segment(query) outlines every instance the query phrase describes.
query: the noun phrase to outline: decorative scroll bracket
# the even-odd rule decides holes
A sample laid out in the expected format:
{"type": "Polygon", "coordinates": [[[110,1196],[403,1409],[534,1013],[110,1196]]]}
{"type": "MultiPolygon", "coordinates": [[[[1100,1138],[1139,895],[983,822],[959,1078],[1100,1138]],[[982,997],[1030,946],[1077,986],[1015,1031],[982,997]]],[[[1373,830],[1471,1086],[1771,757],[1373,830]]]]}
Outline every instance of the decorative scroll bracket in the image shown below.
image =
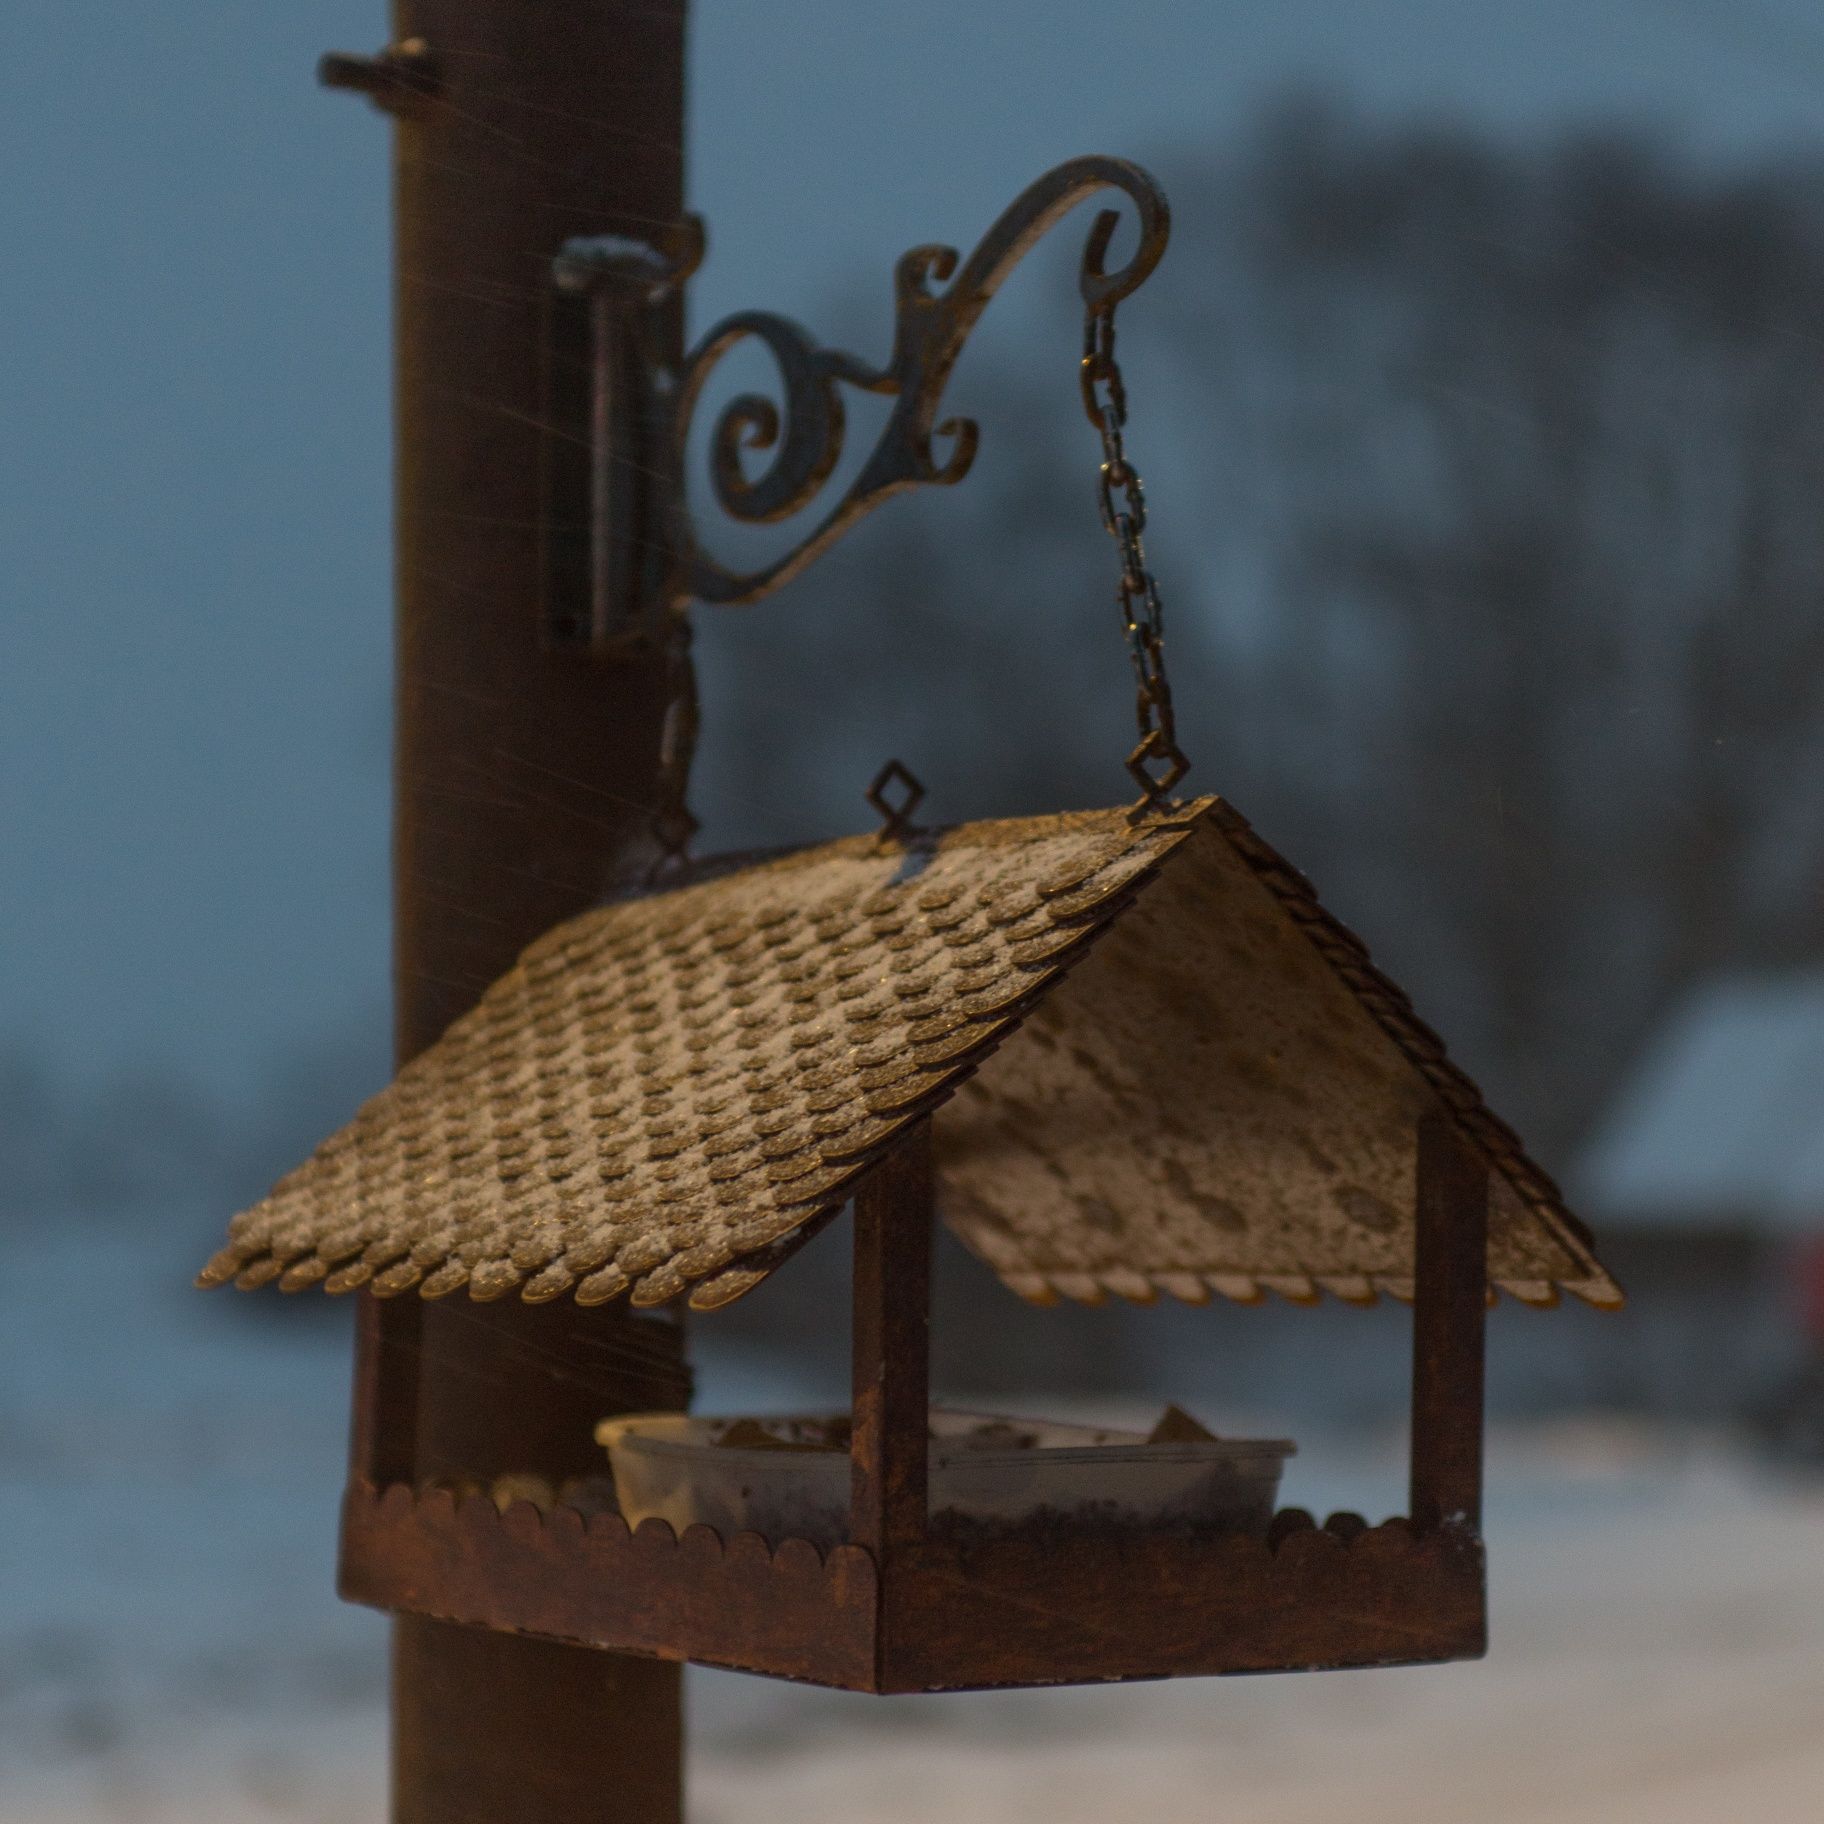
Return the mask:
{"type": "Polygon", "coordinates": [[[731,569],[704,549],[681,487],[673,494],[673,601],[737,604],[758,600],[791,580],[881,501],[921,484],[953,485],[969,471],[979,435],[970,419],[937,417],[945,386],[974,324],[1014,267],[1077,204],[1104,189],[1123,193],[1138,210],[1139,244],[1127,264],[1111,273],[1104,266],[1120,212],[1099,212],[1083,252],[1079,284],[1086,306],[1110,307],[1144,283],[1164,252],[1171,224],[1166,197],[1150,174],[1128,161],[1092,156],[1065,162],[1035,182],[1006,209],[962,264],[955,249],[935,245],[912,248],[897,262],[895,342],[888,364],[876,370],[850,354],[818,347],[806,330],[785,317],[758,311],[737,312],[711,329],[686,359],[678,388],[674,437],[681,467],[705,383],[725,353],[750,337],[764,343],[778,367],[784,410],[759,394],[741,394],[723,407],[711,437],[711,479],[717,502],[730,519],[749,524],[774,524],[809,508],[841,460],[845,429],[842,384],[894,399],[892,411],[870,455],[842,495],[788,552],[752,570],[731,569]],[[763,472],[749,479],[742,466],[744,451],[775,451],[763,472]],[[948,440],[948,455],[936,455],[933,438],[948,440]]]}
{"type": "Polygon", "coordinates": [[[743,311],[723,319],[674,369],[652,329],[702,255],[702,225],[692,217],[660,246],[609,239],[568,245],[556,263],[547,350],[544,506],[546,621],[553,642],[610,651],[658,638],[665,617],[693,601],[733,605],[757,601],[791,580],[880,502],[918,485],[957,483],[970,469],[979,436],[972,420],[938,417],[943,392],[970,331],[1014,266],[1077,204],[1106,189],[1127,196],[1138,215],[1138,244],[1127,264],[1111,272],[1105,261],[1121,212],[1099,212],[1082,253],[1079,286],[1090,308],[1109,307],[1143,284],[1163,254],[1169,233],[1169,205],[1153,177],[1131,162],[1093,155],[1061,164],[1020,194],[967,257],[937,244],[912,248],[896,264],[894,345],[884,367],[818,345],[802,326],[771,312],[743,311]],[[712,555],[700,537],[682,483],[694,420],[708,381],[725,354],[749,338],[764,344],[777,366],[783,400],[743,393],[722,406],[710,439],[711,484],[718,506],[736,523],[771,525],[811,509],[841,460],[845,436],[844,385],[894,400],[886,423],[858,474],[789,551],[753,569],[735,569],[712,555]],[[772,452],[763,472],[750,478],[743,463],[750,452],[772,452]]]}

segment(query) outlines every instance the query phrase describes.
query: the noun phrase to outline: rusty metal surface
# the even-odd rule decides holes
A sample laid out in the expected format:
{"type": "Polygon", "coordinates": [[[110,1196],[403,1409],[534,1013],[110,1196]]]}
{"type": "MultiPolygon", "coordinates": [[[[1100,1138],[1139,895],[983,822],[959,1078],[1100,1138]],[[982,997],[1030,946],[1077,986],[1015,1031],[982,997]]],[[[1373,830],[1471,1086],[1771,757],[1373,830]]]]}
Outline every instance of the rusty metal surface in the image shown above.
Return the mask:
{"type": "Polygon", "coordinates": [[[1166,666],[1162,598],[1144,549],[1148,518],[1144,482],[1127,453],[1128,391],[1116,354],[1116,299],[1087,302],[1079,384],[1085,411],[1101,442],[1102,458],[1097,476],[1100,517],[1117,550],[1119,566],[1116,598],[1135,680],[1136,742],[1126,761],[1127,770],[1141,791],[1136,814],[1170,800],[1191,766],[1178,743],[1172,695],[1166,666]]]}
{"type": "Polygon", "coordinates": [[[748,524],[776,523],[811,507],[841,460],[845,430],[842,385],[894,399],[887,423],[854,480],[790,552],[752,570],[731,569],[709,553],[681,492],[674,517],[675,597],[712,603],[752,602],[784,585],[880,502],[915,486],[959,482],[974,461],[978,427],[966,418],[938,419],[943,391],[970,331],[1014,266],[1077,204],[1103,190],[1124,193],[1138,212],[1138,245],[1127,265],[1107,272],[1104,261],[1118,214],[1104,210],[1093,224],[1081,263],[1079,286],[1086,305],[1105,312],[1145,281],[1164,252],[1171,222],[1165,196],[1148,173],[1125,160],[1088,156],[1068,161],[1038,179],[1003,212],[965,261],[949,246],[920,246],[901,256],[895,271],[895,344],[886,365],[876,368],[852,355],[819,347],[806,329],[783,317],[756,309],[732,315],[710,329],[684,362],[678,393],[676,443],[684,451],[706,383],[725,354],[747,339],[759,340],[774,358],[783,390],[783,409],[762,395],[741,394],[720,410],[710,440],[711,477],[717,505],[733,519],[748,524]],[[749,478],[742,464],[744,451],[773,452],[761,473],[749,478]],[[948,440],[947,453],[937,454],[933,438],[948,440]]]}
{"type": "Polygon", "coordinates": [[[1281,1515],[1270,1538],[1111,1537],[1089,1533],[1048,1541],[1013,1538],[965,1551],[933,1543],[899,1550],[883,1573],[863,1548],[844,1544],[823,1555],[801,1540],[770,1548],[751,1533],[727,1542],[701,1526],[677,1539],[662,1521],[629,1532],[619,1517],[517,1504],[502,1512],[487,1497],[354,1484],[345,1499],[342,1589],[352,1601],[589,1646],[718,1665],[862,1691],[911,1691],[1417,1663],[1479,1656],[1485,1647],[1484,1559],[1480,1539],[1460,1527],[1419,1532],[1397,1519],[1372,1528],[1345,1514],[1320,1527],[1295,1510],[1281,1515]]]}
{"type": "MultiPolygon", "coordinates": [[[[1111,272],[1106,259],[1121,212],[1103,209],[1094,220],[1078,268],[1087,326],[1081,390],[1102,441],[1100,508],[1122,556],[1118,596],[1136,675],[1139,742],[1126,762],[1148,811],[1164,804],[1189,765],[1177,745],[1163,652],[1159,593],[1144,563],[1144,488],[1124,455],[1125,387],[1114,358],[1114,310],[1153,270],[1169,238],[1169,206],[1152,176],[1126,161],[1090,156],[1065,162],[1035,181],[1003,212],[965,262],[950,247],[919,246],[897,262],[894,352],[881,369],[816,345],[801,327],[769,312],[743,311],[715,326],[682,362],[675,351],[675,297],[704,254],[704,229],[698,217],[656,218],[653,233],[579,236],[564,243],[546,298],[540,444],[543,619],[551,642],[631,657],[662,655],[670,697],[652,828],[658,851],[648,885],[683,871],[697,824],[686,798],[699,721],[688,605],[753,601],[786,583],[878,503],[915,485],[956,483],[972,465],[978,428],[968,419],[936,420],[943,392],[970,330],[1015,264],[1078,203],[1104,190],[1124,194],[1137,211],[1137,248],[1126,265],[1111,272]],[[760,525],[795,517],[811,506],[840,462],[845,435],[844,384],[895,400],[873,449],[841,496],[788,552],[748,572],[729,569],[704,545],[683,484],[693,424],[707,383],[727,351],[752,337],[771,350],[784,391],[784,412],[764,395],[740,394],[719,411],[710,444],[716,502],[734,519],[760,525]],[[744,452],[773,451],[759,475],[748,475],[744,452]],[[940,460],[933,438],[950,444],[940,460]]],[[[397,49],[341,77],[376,93],[394,94],[397,49]]],[[[913,806],[890,818],[895,835],[913,806]]]]}
{"type": "Polygon", "coordinates": [[[1450,1121],[1437,1114],[1421,1123],[1416,1136],[1415,1277],[1408,1513],[1421,1530],[1452,1524],[1479,1530],[1482,1512],[1486,1335],[1485,1278],[1490,1175],[1487,1159],[1468,1145],[1450,1121]]]}
{"type": "Polygon", "coordinates": [[[1042,1542],[1008,1539],[964,1553],[933,1546],[897,1559],[882,1579],[881,1691],[901,1692],[1434,1663],[1480,1657],[1486,1650],[1485,1558],[1481,1540],[1463,1528],[1418,1532],[1399,1518],[1365,1529],[1356,1515],[1339,1515],[1323,1527],[1291,1510],[1267,1540],[1237,1534],[1210,1541],[1160,1535],[1128,1539],[1089,1532],[1042,1542]]]}
{"type": "Polygon", "coordinates": [[[581,916],[547,936],[428,1054],[235,1226],[207,1281],[497,1297],[672,1300],[713,1308],[751,1288],[844,1201],[858,1175],[905,1127],[962,1088],[936,1122],[942,1208],[954,1228],[1017,1291],[1030,1298],[1125,1296],[1411,1296],[1414,1132],[1421,1117],[1442,1110],[1492,1168],[1490,1281],[1534,1303],[1567,1289],[1600,1305],[1620,1297],[1552,1186],[1353,939],[1231,809],[1212,799],[1135,827],[1122,810],[964,826],[903,846],[857,837],[581,916]]]}
{"type": "Polygon", "coordinates": [[[1429,1662],[1479,1655],[1486,1640],[1484,1558],[1473,1522],[1480,1467],[1481,1227],[1463,1219],[1486,1191],[1487,1165],[1445,1120],[1426,1125],[1413,1458],[1416,1525],[1337,1513],[1321,1528],[1297,1509],[1279,1513],[1263,1538],[1111,1526],[1092,1516],[1043,1515],[1000,1534],[932,1536],[927,1525],[926,1446],[931,1190],[928,1135],[922,1122],[865,1175],[856,1193],[853,1496],[849,1541],[832,1549],[646,1523],[632,1532],[610,1504],[542,1478],[536,1503],[495,1491],[354,1480],[345,1498],[340,1582],[346,1596],[405,1614],[551,1641],[718,1665],[864,1691],[904,1692],[1429,1662]]]}
{"type": "Polygon", "coordinates": [[[850,1541],[868,1548],[877,1563],[888,1567],[897,1551],[926,1537],[929,1503],[930,1348],[933,1203],[929,1122],[905,1136],[858,1185],[854,1203],[851,1339],[852,1391],[850,1541]]]}
{"type": "MultiPolygon", "coordinates": [[[[516,1503],[501,1512],[487,1496],[395,1485],[383,1491],[357,1481],[344,1497],[340,1587],[347,1600],[476,1626],[669,1659],[681,1659],[865,1689],[874,1678],[878,1593],[874,1562],[860,1547],[842,1546],[823,1556],[804,1541],[786,1541],[775,1551],[753,1533],[725,1542],[708,1527],[693,1527],[679,1540],[663,1522],[650,1521],[632,1533],[620,1516],[516,1503]]],[[[613,1735],[619,1720],[604,1714],[597,1725],[613,1735]]]]}
{"type": "Polygon", "coordinates": [[[867,802],[882,819],[878,834],[887,840],[902,837],[912,830],[915,813],[926,795],[923,783],[896,757],[884,764],[870,783],[865,794],[867,802]]]}

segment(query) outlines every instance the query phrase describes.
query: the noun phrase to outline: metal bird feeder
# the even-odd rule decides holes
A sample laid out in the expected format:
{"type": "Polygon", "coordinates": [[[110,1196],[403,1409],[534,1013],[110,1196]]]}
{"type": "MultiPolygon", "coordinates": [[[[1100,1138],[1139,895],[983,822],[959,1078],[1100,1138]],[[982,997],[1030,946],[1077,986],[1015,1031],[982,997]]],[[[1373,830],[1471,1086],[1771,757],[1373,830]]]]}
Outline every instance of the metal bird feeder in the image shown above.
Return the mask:
{"type": "Polygon", "coordinates": [[[1184,800],[1139,481],[1127,459],[1113,310],[1157,264],[1169,223],[1159,188],[1134,165],[1093,157],[1061,166],[1023,194],[968,257],[924,246],[898,262],[896,345],[882,368],[822,348],[785,319],[748,311],[714,327],[675,373],[654,362],[642,323],[674,302],[702,242],[572,244],[557,253],[550,300],[545,515],[548,637],[613,650],[660,642],[673,654],[674,704],[652,886],[553,929],[352,1122],[235,1224],[203,1280],[371,1295],[718,1309],[753,1289],[851,1202],[856,1213],[848,1538],[834,1544],[627,1522],[611,1503],[421,1481],[411,1472],[413,1398],[375,1373],[363,1384],[342,1535],[342,1590],[357,1602],[486,1628],[882,1693],[1453,1660],[1484,1649],[1485,1582],[1480,1520],[1484,1314],[1497,1289],[1540,1306],[1567,1292],[1604,1306],[1620,1297],[1555,1188],[1305,881],[1221,798],[1184,800]],[[746,865],[691,863],[684,789],[695,725],[686,606],[751,601],[784,584],[873,505],[914,485],[960,480],[976,447],[974,426],[936,416],[962,341],[1012,265],[1078,201],[1112,188],[1138,211],[1138,250],[1123,269],[1105,269],[1116,213],[1098,215],[1082,261],[1084,400],[1102,440],[1101,490],[1139,689],[1131,807],[921,831],[904,768],[875,781],[880,831],[746,865]],[[1381,1524],[1281,1512],[1263,1535],[1112,1526],[1092,1515],[958,1536],[931,1523],[928,1362],[931,1237],[938,1219],[1025,1299],[1410,1300],[1415,1334],[1410,1514],[1381,1524]],[[711,438],[714,494],[734,518],[769,523],[813,508],[841,456],[845,386],[890,397],[888,424],[855,478],[787,556],[742,573],[700,544],[681,483],[692,418],[715,363],[749,337],[778,361],[784,405],[747,395],[724,407],[711,438]],[[638,545],[609,535],[643,514],[667,535],[638,545]],[[774,452],[751,478],[743,450],[774,452]]]}

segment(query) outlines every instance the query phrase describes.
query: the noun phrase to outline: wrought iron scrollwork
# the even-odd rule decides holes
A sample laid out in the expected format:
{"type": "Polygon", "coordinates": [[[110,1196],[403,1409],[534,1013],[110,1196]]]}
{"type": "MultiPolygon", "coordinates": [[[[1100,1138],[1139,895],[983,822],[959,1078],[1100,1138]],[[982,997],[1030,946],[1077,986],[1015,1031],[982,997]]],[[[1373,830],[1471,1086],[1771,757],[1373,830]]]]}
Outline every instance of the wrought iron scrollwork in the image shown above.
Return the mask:
{"type": "Polygon", "coordinates": [[[726,353],[745,340],[762,342],[777,367],[782,403],[748,392],[728,401],[717,417],[710,440],[711,485],[718,505],[733,520],[752,525],[777,523],[812,507],[840,461],[846,432],[842,386],[894,399],[886,425],[854,480],[789,552],[750,570],[731,568],[704,549],[681,489],[675,495],[675,600],[725,604],[751,603],[787,583],[880,502],[918,485],[955,483],[968,472],[977,449],[977,425],[965,418],[937,419],[944,389],[971,329],[1015,265],[1074,206],[1105,189],[1123,193],[1138,211],[1138,247],[1124,266],[1109,272],[1105,262],[1121,213],[1111,208],[1097,215],[1082,255],[1079,283],[1086,309],[1104,312],[1145,282],[1163,254],[1169,233],[1169,207],[1151,175],[1125,160],[1091,156],[1066,162],[1036,181],[1003,212],[965,261],[948,246],[918,246],[900,257],[895,274],[896,314],[893,353],[883,368],[817,345],[808,331],[786,317],[759,311],[737,312],[712,328],[685,360],[677,395],[676,448],[685,451],[706,383],[726,353]],[[746,452],[772,452],[763,470],[750,477],[743,464],[746,452]]]}

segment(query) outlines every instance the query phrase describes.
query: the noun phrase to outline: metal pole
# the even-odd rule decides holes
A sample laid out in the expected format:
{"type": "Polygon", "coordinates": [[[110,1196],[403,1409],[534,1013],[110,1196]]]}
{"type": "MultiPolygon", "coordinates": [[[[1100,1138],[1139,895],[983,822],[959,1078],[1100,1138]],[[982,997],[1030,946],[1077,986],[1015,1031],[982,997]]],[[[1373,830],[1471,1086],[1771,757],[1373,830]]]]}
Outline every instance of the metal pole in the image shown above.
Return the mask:
{"type": "MultiPolygon", "coordinates": [[[[368,90],[395,115],[397,706],[394,836],[396,1039],[401,1062],[430,1044],[537,935],[598,897],[644,832],[653,797],[666,684],[659,656],[607,659],[548,644],[541,609],[538,428],[551,261],[567,238],[611,234],[651,238],[681,217],[685,0],[393,0],[394,48],[377,59],[326,59],[326,80],[368,90]]],[[[395,1622],[392,1816],[396,1824],[674,1824],[682,1814],[679,1668],[403,1616],[395,1622]]],[[[589,1422],[612,1411],[683,1403],[687,1385],[676,1326],[572,1305],[474,1304],[460,1294],[442,1303],[362,1298],[358,1375],[412,1441],[387,1453],[369,1431],[355,1440],[370,1473],[479,1480],[517,1469],[559,1474],[596,1466],[589,1422]]]]}

